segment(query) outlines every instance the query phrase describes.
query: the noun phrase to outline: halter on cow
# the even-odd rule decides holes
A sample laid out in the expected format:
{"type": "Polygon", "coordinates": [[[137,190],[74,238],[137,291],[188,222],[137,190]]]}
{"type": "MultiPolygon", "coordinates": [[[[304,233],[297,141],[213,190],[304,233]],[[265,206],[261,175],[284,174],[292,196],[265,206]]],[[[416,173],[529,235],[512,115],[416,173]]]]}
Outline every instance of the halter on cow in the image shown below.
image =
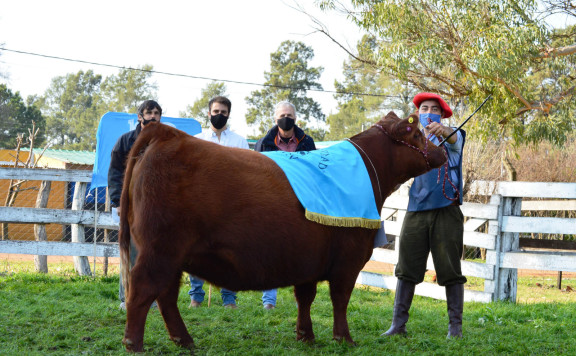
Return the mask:
{"type": "MultiPolygon", "coordinates": [[[[283,171],[269,158],[259,152],[225,147],[191,137],[183,132],[162,124],[152,124],[139,135],[132,149],[126,171],[121,205],[120,244],[124,280],[127,297],[127,322],[123,341],[129,351],[142,351],[145,322],[150,305],[156,300],[172,341],[192,349],[193,343],[176,305],[182,272],[186,271],[219,286],[232,290],[262,290],[293,285],[298,307],[297,340],[314,341],[310,309],[316,294],[317,282],[325,280],[329,282],[334,315],[333,338],[353,343],[348,327],[346,311],[357,276],[371,256],[377,230],[358,227],[327,226],[306,219],[304,209],[292,189],[283,171]],[[132,238],[139,251],[135,266],[129,271],[129,246],[132,238]]],[[[415,176],[442,165],[446,159],[442,150],[428,141],[418,129],[416,115],[401,121],[392,111],[375,126],[351,138],[351,142],[358,148],[370,177],[378,211],[396,186],[415,176]]]]}

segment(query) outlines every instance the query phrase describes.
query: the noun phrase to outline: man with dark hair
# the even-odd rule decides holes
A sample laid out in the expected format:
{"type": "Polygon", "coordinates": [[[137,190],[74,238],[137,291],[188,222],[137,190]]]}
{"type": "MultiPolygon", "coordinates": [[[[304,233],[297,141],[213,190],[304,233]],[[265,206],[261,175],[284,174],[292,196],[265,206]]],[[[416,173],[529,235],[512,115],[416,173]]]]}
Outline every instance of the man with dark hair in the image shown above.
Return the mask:
{"type": "MultiPolygon", "coordinates": [[[[230,130],[227,125],[231,108],[231,103],[228,98],[221,96],[213,97],[209,102],[209,117],[211,125],[209,129],[195,136],[204,140],[216,143],[228,147],[233,147],[250,149],[246,139],[235,133],[230,130]]],[[[189,307],[200,307],[205,295],[203,288],[204,281],[197,277],[190,275],[189,278],[191,286],[189,293],[191,300],[189,307]]],[[[236,293],[222,287],[221,292],[221,296],[223,303],[223,307],[236,309],[236,293]]]]}
{"type": "MultiPolygon", "coordinates": [[[[162,114],[162,109],[156,101],[152,100],[146,100],[138,107],[138,123],[135,129],[120,136],[112,150],[111,159],[108,175],[108,189],[110,197],[111,206],[116,209],[119,216],[121,210],[120,201],[127,159],[130,151],[140,132],[145,129],[150,122],[160,122],[162,114]]],[[[120,308],[125,309],[125,301],[123,284],[120,277],[119,296],[121,301],[120,308]]],[[[132,243],[131,245],[131,265],[133,266],[136,259],[137,251],[132,243]]]]}
{"type": "MultiPolygon", "coordinates": [[[[274,151],[284,151],[288,152],[303,151],[310,151],[316,149],[314,141],[311,137],[305,134],[303,130],[296,126],[296,109],[294,105],[287,101],[281,101],[275,105],[274,121],[276,125],[271,128],[265,136],[258,141],[255,147],[255,151],[261,152],[274,151]]],[[[276,307],[277,293],[277,289],[272,289],[263,291],[262,301],[264,309],[273,309],[276,307]]]]}
{"type": "Polygon", "coordinates": [[[126,162],[129,152],[141,130],[145,128],[148,123],[153,122],[160,122],[162,113],[160,105],[155,100],[146,100],[138,107],[138,124],[135,129],[124,134],[118,139],[112,151],[110,166],[108,173],[108,186],[110,197],[112,207],[116,207],[120,214],[120,200],[124,176],[124,171],[126,167],[126,162]]]}
{"type": "MultiPolygon", "coordinates": [[[[415,178],[409,192],[409,201],[407,211],[400,234],[399,243],[399,256],[394,275],[398,278],[395,296],[392,325],[383,335],[405,335],[409,312],[415,290],[415,286],[423,281],[426,270],[428,256],[431,252],[437,277],[437,283],[441,286],[445,286],[449,320],[448,337],[462,338],[462,320],[464,296],[464,284],[468,280],[462,274],[460,261],[463,251],[463,215],[459,207],[463,203],[462,156],[465,139],[465,131],[459,130],[447,140],[444,147],[447,157],[445,166],[430,171],[415,178]],[[444,177],[444,181],[438,182],[438,177],[444,177]]],[[[435,144],[439,144],[442,139],[447,137],[455,130],[442,124],[440,119],[452,117],[452,111],[448,105],[439,95],[431,93],[420,93],[414,97],[413,102],[418,109],[420,122],[424,135],[435,144]]]]}

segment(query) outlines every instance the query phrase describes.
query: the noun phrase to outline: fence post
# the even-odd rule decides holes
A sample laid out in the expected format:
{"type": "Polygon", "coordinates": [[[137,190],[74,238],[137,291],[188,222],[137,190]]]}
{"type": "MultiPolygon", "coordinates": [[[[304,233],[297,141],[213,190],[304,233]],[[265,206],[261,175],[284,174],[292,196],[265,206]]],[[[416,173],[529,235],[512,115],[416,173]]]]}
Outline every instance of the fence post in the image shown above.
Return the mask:
{"type": "MultiPolygon", "coordinates": [[[[76,182],[72,204],[72,210],[82,210],[85,200],[87,185],[87,183],[83,182],[76,182]]],[[[88,258],[87,256],[74,256],[74,265],[76,270],[79,275],[91,275],[91,270],[88,258]]],[[[85,242],[85,235],[84,226],[79,224],[71,224],[71,238],[72,242],[85,242]]]]}
{"type": "MultiPolygon", "coordinates": [[[[36,201],[35,208],[46,208],[48,205],[49,195],[51,188],[51,181],[42,181],[39,190],[36,201]]],[[[36,255],[34,257],[35,267],[37,272],[48,273],[47,256],[45,255],[36,255]]],[[[34,224],[34,229],[35,241],[47,241],[46,224],[34,224]]]]}
{"type": "Polygon", "coordinates": [[[502,214],[503,210],[502,205],[502,196],[498,194],[493,194],[490,198],[490,204],[498,206],[497,216],[495,220],[489,220],[488,225],[488,233],[492,235],[496,236],[495,245],[493,250],[485,250],[485,260],[487,264],[492,264],[494,269],[494,275],[492,280],[485,279],[484,284],[484,290],[487,292],[491,292],[491,300],[494,301],[498,300],[499,280],[501,260],[501,254],[500,250],[501,240],[500,233],[501,235],[502,214]]]}
{"type": "MultiPolygon", "coordinates": [[[[519,233],[515,232],[502,232],[504,227],[500,225],[499,243],[497,264],[499,269],[497,273],[498,276],[496,294],[497,300],[506,300],[516,302],[517,292],[517,280],[518,274],[516,268],[499,268],[503,256],[506,252],[513,251],[518,251],[519,247],[519,233]]],[[[499,219],[500,224],[502,224],[502,216],[521,216],[521,212],[522,198],[516,197],[503,197],[502,202],[502,215],[499,219]]]]}
{"type": "MultiPolygon", "coordinates": [[[[106,191],[105,192],[106,196],[105,205],[105,212],[109,212],[111,211],[111,207],[109,194],[108,187],[106,187],[106,191]]],[[[104,257],[103,268],[103,272],[104,276],[107,276],[108,268],[108,257],[104,257]]],[[[104,242],[107,243],[109,242],[109,230],[105,228],[104,233],[104,242]]]]}

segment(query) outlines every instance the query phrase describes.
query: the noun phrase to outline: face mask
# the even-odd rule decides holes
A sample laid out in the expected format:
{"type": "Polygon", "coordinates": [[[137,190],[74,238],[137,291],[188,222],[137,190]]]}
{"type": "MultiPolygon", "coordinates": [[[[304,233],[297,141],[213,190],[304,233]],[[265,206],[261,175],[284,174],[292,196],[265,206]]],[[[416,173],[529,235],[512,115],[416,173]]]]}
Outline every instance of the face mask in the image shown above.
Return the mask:
{"type": "Polygon", "coordinates": [[[145,126],[152,122],[157,122],[157,120],[155,119],[148,120],[142,119],[141,123],[142,123],[143,126],[145,126]]]}
{"type": "Polygon", "coordinates": [[[424,128],[428,126],[431,122],[435,122],[440,123],[441,117],[441,115],[429,113],[419,114],[419,120],[421,124],[424,128]]]}
{"type": "Polygon", "coordinates": [[[279,119],[278,119],[277,123],[280,128],[285,131],[289,131],[290,130],[294,127],[295,123],[295,120],[291,118],[287,117],[283,117],[279,119]]]}
{"type": "Polygon", "coordinates": [[[218,114],[216,115],[211,115],[210,120],[213,127],[219,130],[220,129],[224,127],[227,123],[228,117],[223,115],[224,114],[218,114]]]}

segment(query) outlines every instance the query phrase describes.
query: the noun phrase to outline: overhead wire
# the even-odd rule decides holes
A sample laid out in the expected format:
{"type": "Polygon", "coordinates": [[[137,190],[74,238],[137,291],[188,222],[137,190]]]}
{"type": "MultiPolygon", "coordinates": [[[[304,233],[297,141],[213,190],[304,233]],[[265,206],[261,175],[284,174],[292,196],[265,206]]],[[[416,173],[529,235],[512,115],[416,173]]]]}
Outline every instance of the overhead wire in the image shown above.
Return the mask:
{"type": "Polygon", "coordinates": [[[295,87],[262,83],[257,83],[227,79],[220,79],[184,74],[175,73],[153,70],[147,70],[140,68],[136,68],[96,62],[62,57],[11,49],[0,47],[0,51],[4,51],[27,55],[66,61],[119,69],[125,69],[150,73],[155,74],[171,76],[214,81],[228,83],[266,87],[295,90],[302,90],[327,93],[335,94],[364,96],[381,97],[399,97],[396,95],[391,95],[367,93],[351,92],[338,91],[300,87],[295,87]]]}

